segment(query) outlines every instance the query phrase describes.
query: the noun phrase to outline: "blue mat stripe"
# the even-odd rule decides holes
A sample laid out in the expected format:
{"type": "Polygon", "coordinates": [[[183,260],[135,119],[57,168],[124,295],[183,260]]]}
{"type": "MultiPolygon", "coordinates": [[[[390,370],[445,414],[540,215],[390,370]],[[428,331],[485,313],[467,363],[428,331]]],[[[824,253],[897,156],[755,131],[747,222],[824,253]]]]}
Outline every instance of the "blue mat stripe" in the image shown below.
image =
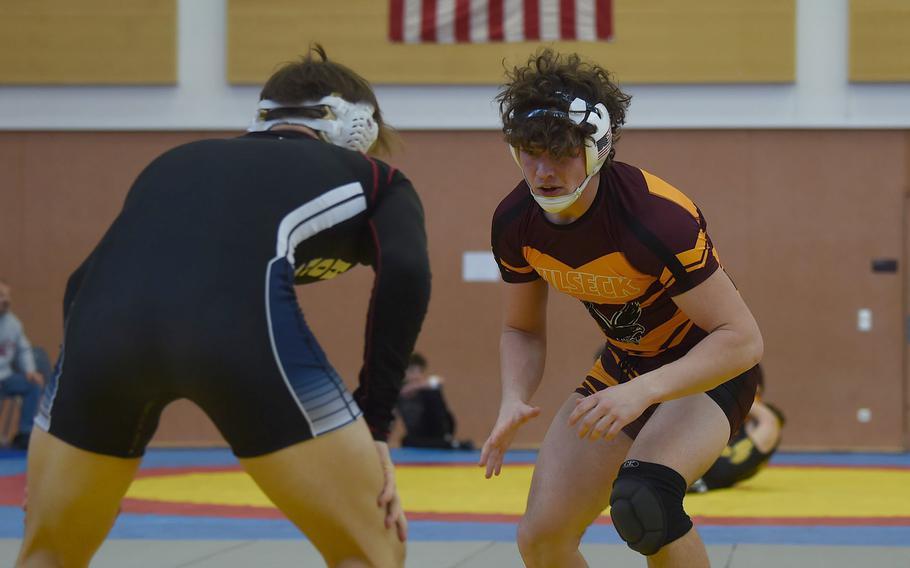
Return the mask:
{"type": "Polygon", "coordinates": [[[871,453],[778,453],[771,459],[771,464],[784,465],[829,465],[868,466],[889,466],[910,467],[910,453],[891,454],[871,453]]]}
{"type": "MultiPolygon", "coordinates": [[[[910,453],[889,454],[877,453],[796,453],[780,452],[772,458],[771,464],[786,465],[905,466],[910,467],[910,453]]],[[[237,459],[227,448],[203,448],[201,449],[152,449],[147,452],[142,463],[142,468],[237,465],[237,459]]],[[[479,459],[480,451],[455,451],[401,448],[391,450],[395,462],[400,464],[421,463],[476,463],[479,459]]],[[[11,475],[24,472],[25,452],[10,450],[0,450],[0,475],[11,475]]],[[[506,463],[532,463],[536,460],[537,452],[533,450],[518,450],[507,453],[506,463]]]]}
{"type": "MultiPolygon", "coordinates": [[[[228,518],[122,514],[111,533],[111,538],[184,539],[297,539],[302,537],[294,526],[286,520],[234,519],[228,518]]],[[[836,527],[748,526],[705,526],[698,529],[707,544],[849,545],[854,546],[907,546],[910,541],[910,527],[880,526],[836,527]]],[[[410,525],[411,539],[417,541],[452,541],[475,540],[515,542],[515,525],[507,523],[466,523],[431,521],[412,521],[410,525]]],[[[778,453],[771,463],[779,465],[825,465],[910,467],[910,454],[834,453],[778,453]]],[[[152,468],[237,465],[237,460],[228,449],[150,449],[143,461],[143,468],[152,468]]],[[[478,461],[479,452],[406,449],[395,449],[392,458],[399,464],[433,463],[472,464],[478,461]]],[[[0,538],[22,538],[23,514],[18,507],[0,507],[0,538]]],[[[26,463],[24,452],[0,451],[0,476],[24,474],[26,463]]],[[[585,543],[622,543],[611,526],[594,525],[586,532],[585,543]]],[[[536,451],[514,451],[507,455],[507,463],[534,463],[536,451]]]]}

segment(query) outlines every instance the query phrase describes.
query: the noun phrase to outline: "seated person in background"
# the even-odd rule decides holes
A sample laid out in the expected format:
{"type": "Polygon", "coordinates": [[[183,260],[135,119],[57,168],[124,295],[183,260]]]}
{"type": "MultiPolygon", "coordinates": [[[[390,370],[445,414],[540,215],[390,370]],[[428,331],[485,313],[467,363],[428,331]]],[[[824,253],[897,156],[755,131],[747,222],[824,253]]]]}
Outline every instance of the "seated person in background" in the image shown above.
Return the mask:
{"type": "Polygon", "coordinates": [[[436,375],[426,376],[427,360],[420,354],[415,352],[411,356],[405,374],[405,381],[398,400],[397,409],[405,425],[406,433],[401,442],[402,447],[415,447],[449,449],[473,449],[473,443],[468,440],[459,442],[454,439],[455,420],[445,401],[442,389],[443,379],[436,375]]]}
{"type": "Polygon", "coordinates": [[[10,311],[11,301],[11,287],[4,281],[0,279],[0,397],[20,396],[22,401],[18,431],[11,443],[12,447],[23,450],[28,447],[33,422],[44,383],[44,376],[38,371],[30,342],[25,334],[20,320],[10,311]]]}
{"type": "Polygon", "coordinates": [[[781,439],[781,433],[785,420],[783,413],[776,407],[761,400],[763,388],[763,377],[760,373],[759,389],[746,421],[724,450],[721,455],[706,473],[689,488],[689,492],[703,492],[713,489],[726,488],[755,476],[768,462],[779,446],[781,439]]]}

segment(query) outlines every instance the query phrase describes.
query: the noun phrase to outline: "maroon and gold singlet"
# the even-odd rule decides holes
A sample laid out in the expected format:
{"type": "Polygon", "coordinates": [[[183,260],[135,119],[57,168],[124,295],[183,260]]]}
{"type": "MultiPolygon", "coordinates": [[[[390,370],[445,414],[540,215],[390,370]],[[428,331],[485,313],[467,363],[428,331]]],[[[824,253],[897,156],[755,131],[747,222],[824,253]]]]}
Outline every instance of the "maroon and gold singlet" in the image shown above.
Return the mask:
{"type": "Polygon", "coordinates": [[[703,282],[720,267],[718,255],[707,233],[705,219],[694,203],[675,187],[645,171],[619,161],[601,170],[597,196],[588,211],[571,224],[559,225],[547,220],[542,209],[534,202],[524,180],[498,205],[492,224],[492,248],[504,281],[517,284],[543,278],[552,287],[581,301],[606,335],[606,349],[577,392],[587,394],[628,380],[679,358],[706,336],[671,299],[703,282]]]}

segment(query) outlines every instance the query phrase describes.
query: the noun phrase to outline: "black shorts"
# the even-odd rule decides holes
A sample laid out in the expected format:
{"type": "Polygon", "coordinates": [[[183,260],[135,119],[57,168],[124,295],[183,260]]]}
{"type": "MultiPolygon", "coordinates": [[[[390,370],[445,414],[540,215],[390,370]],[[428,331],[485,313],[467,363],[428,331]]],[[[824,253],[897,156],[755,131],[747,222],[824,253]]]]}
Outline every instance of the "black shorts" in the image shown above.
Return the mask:
{"type": "MultiPolygon", "coordinates": [[[[637,357],[620,354],[607,347],[600,358],[589,372],[584,382],[575,391],[581,395],[587,396],[616,384],[627,382],[637,376],[653,370],[680,358],[682,354],[669,351],[655,357],[637,357]]],[[[730,440],[735,435],[744,422],[754,401],[757,386],[760,376],[760,368],[756,366],[751,369],[721,384],[705,393],[718,404],[727,417],[730,427],[730,440]]],[[[623,431],[634,440],[657,408],[657,403],[647,408],[641,416],[624,427],[623,431]]]]}
{"type": "Polygon", "coordinates": [[[265,289],[258,302],[223,302],[173,293],[167,301],[154,299],[139,303],[126,292],[109,287],[96,294],[82,293],[67,322],[62,354],[41,402],[36,425],[69,444],[88,451],[125,458],[140,457],[156,429],[163,407],[181,397],[196,403],[213,422],[239,458],[264,455],[349,424],[362,414],[303,319],[289,277],[290,265],[281,259],[268,265],[265,289]]]}

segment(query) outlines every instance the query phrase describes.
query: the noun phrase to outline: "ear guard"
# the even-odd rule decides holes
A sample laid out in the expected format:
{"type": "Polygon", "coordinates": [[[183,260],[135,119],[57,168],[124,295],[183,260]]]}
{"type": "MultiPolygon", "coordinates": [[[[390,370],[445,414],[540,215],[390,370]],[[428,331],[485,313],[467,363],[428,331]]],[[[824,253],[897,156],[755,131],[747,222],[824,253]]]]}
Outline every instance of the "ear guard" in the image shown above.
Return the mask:
{"type": "Polygon", "coordinates": [[[309,127],[319,132],[326,141],[335,145],[361,152],[367,152],[378,137],[378,125],[373,118],[375,108],[368,102],[351,103],[337,96],[331,95],[316,101],[305,102],[298,104],[286,104],[266,99],[259,102],[255,119],[247,130],[251,132],[265,131],[279,124],[295,124],[309,127]],[[326,118],[310,118],[299,116],[288,116],[278,119],[268,120],[269,111],[281,108],[320,108],[326,108],[326,118]]]}
{"type": "MultiPolygon", "coordinates": [[[[605,162],[612,148],[612,132],[610,116],[607,109],[603,103],[592,105],[583,99],[559,93],[566,101],[570,103],[568,111],[552,108],[533,109],[525,114],[525,119],[547,116],[552,116],[572,121],[577,125],[588,124],[595,127],[595,132],[591,135],[586,137],[584,147],[585,157],[586,175],[590,176],[599,171],[605,162]]],[[[513,158],[520,167],[519,148],[510,147],[513,158]]]]}

